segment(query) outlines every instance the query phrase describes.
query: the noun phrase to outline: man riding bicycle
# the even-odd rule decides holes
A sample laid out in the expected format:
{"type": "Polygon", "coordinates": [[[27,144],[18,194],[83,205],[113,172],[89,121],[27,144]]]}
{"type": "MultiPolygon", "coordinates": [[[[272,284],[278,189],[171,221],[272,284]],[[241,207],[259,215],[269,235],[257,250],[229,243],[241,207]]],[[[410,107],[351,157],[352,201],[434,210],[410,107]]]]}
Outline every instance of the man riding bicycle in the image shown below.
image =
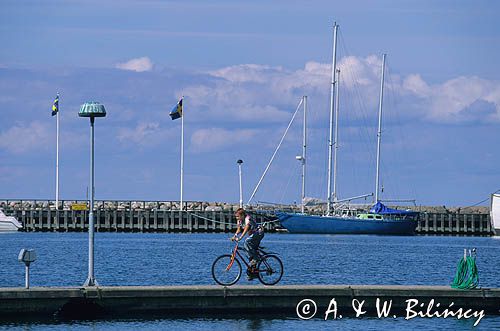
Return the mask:
{"type": "Polygon", "coordinates": [[[235,213],[235,217],[237,218],[237,228],[235,233],[231,240],[235,240],[238,241],[244,238],[244,236],[248,234],[247,238],[244,245],[247,251],[250,262],[250,268],[251,269],[247,270],[248,279],[251,280],[255,277],[255,269],[259,258],[258,255],[257,250],[259,247],[260,243],[264,236],[264,232],[262,227],[257,224],[250,216],[246,214],[245,210],[243,208],[239,208],[235,213]],[[237,235],[242,232],[240,236],[237,235]],[[242,224],[244,219],[244,225],[242,224]]]}

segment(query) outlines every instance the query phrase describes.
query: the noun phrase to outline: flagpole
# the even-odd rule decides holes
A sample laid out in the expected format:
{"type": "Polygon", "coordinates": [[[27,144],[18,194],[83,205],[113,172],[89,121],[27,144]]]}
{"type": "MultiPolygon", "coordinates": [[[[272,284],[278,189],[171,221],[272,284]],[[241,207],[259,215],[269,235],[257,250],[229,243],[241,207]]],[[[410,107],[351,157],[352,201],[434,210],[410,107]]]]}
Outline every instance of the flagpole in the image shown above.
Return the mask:
{"type": "Polygon", "coordinates": [[[185,115],[184,108],[184,96],[183,95],[181,99],[182,101],[181,125],[181,159],[180,180],[180,210],[183,210],[183,187],[184,157],[184,113],[185,115]]]}
{"type": "Polygon", "coordinates": [[[55,189],[56,195],[56,210],[59,209],[59,111],[57,111],[56,118],[56,191],[55,189]]]}

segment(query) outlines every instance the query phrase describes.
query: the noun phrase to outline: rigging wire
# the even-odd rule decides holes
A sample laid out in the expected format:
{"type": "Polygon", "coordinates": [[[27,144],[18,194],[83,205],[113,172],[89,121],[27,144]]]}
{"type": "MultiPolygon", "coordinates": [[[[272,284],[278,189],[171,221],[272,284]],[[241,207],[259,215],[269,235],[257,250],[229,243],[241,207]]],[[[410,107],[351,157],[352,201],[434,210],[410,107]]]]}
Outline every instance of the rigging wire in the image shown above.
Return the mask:
{"type": "Polygon", "coordinates": [[[299,177],[299,173],[297,170],[301,171],[301,165],[295,165],[295,167],[289,167],[288,181],[287,182],[284,188],[284,189],[281,190],[282,194],[281,193],[281,198],[278,200],[280,204],[284,204],[284,199],[285,195],[288,191],[291,182],[295,177],[295,183],[294,187],[299,187],[298,182],[299,177]]]}
{"type": "MultiPolygon", "coordinates": [[[[489,200],[490,200],[491,197],[489,197],[472,205],[465,207],[461,208],[462,210],[467,208],[471,208],[479,205],[489,200]]],[[[500,189],[496,191],[492,194],[496,194],[494,193],[500,192],[500,189]]]]}
{"type": "MultiPolygon", "coordinates": [[[[365,134],[365,138],[360,141],[364,141],[366,145],[374,146],[376,141],[373,134],[369,133],[366,128],[370,128],[371,126],[369,123],[370,117],[374,117],[375,113],[373,114],[369,114],[367,105],[365,104],[364,99],[357,83],[361,81],[361,78],[348,66],[346,66],[347,71],[351,74],[354,83],[353,86],[353,92],[355,95],[355,99],[357,102],[357,108],[359,110],[360,119],[362,126],[366,129],[359,131],[365,134]]],[[[340,34],[341,46],[345,49],[346,57],[351,54],[349,50],[341,32],[340,34]]],[[[376,158],[374,149],[370,147],[366,149],[370,151],[371,162],[375,163],[376,158]]],[[[352,119],[355,121],[357,120],[354,118],[352,119]]]]}
{"type": "MultiPolygon", "coordinates": [[[[358,83],[362,80],[352,67],[347,65],[342,68],[341,76],[346,77],[351,79],[353,83],[351,88],[346,87],[346,84],[341,84],[342,90],[342,95],[347,96],[342,100],[350,100],[352,103],[344,102],[344,108],[349,110],[341,112],[346,122],[351,124],[358,139],[361,149],[354,152],[355,141],[344,139],[341,144],[348,151],[350,151],[350,155],[359,155],[351,158],[352,162],[359,160],[361,156],[366,152],[367,158],[361,157],[363,161],[367,160],[369,162],[362,162],[353,166],[344,167],[344,169],[349,169],[352,173],[350,181],[355,183],[354,187],[366,186],[366,179],[363,184],[359,182],[360,177],[368,178],[372,176],[371,173],[366,176],[359,176],[359,169],[366,171],[373,168],[372,164],[375,164],[375,152],[372,146],[375,146],[375,141],[372,134],[368,132],[371,127],[368,123],[370,116],[368,115],[367,108],[358,83]]],[[[344,50],[346,59],[350,54],[342,32],[341,31],[340,38],[341,50],[344,50]]],[[[349,134],[344,134],[344,137],[348,138],[349,134]]],[[[346,153],[341,154],[346,155],[346,153]]]]}
{"type": "MultiPolygon", "coordinates": [[[[306,162],[307,166],[306,183],[306,196],[315,197],[325,197],[327,193],[326,179],[327,173],[327,141],[328,133],[324,126],[323,113],[324,108],[317,107],[315,103],[317,99],[311,97],[308,101],[308,117],[307,138],[308,142],[307,147],[307,157],[306,162]]],[[[299,154],[302,153],[300,149],[299,154]]]]}
{"type": "MultiPolygon", "coordinates": [[[[391,103],[392,109],[389,106],[389,110],[391,114],[391,118],[395,124],[390,126],[391,130],[396,131],[396,135],[398,138],[398,143],[402,146],[409,146],[408,140],[408,135],[404,133],[402,128],[403,124],[400,112],[399,110],[402,103],[399,95],[396,90],[397,86],[393,80],[393,76],[390,64],[390,61],[386,61],[387,76],[389,85],[387,89],[388,101],[391,103]]],[[[391,180],[391,185],[393,185],[395,189],[395,193],[400,192],[399,194],[408,193],[416,199],[417,195],[415,188],[411,185],[405,185],[406,189],[410,192],[403,192],[400,187],[402,181],[396,180],[391,180]]],[[[391,171],[390,166],[384,163],[384,167],[386,175],[385,177],[390,179],[393,178],[389,176],[387,170],[391,171]]],[[[408,151],[403,150],[404,153],[408,151]]]]}
{"type": "MultiPolygon", "coordinates": [[[[282,139],[280,152],[276,153],[280,147],[276,149],[273,162],[274,166],[269,168],[267,173],[268,177],[275,179],[275,184],[271,185],[267,182],[262,182],[259,191],[255,196],[268,201],[277,202],[283,204],[286,200],[291,201],[297,201],[297,196],[301,196],[299,192],[301,187],[298,180],[302,177],[296,174],[296,167],[297,163],[295,159],[295,155],[302,155],[302,139],[303,117],[299,120],[292,118],[289,124],[288,131],[282,139]],[[290,189],[291,181],[295,178],[296,182],[292,190],[290,189]],[[299,137],[298,131],[301,132],[299,137]],[[296,192],[295,187],[298,191],[296,192]]],[[[302,111],[299,102],[298,112],[302,111]]],[[[307,110],[310,111],[310,104],[307,110]]]]}
{"type": "Polygon", "coordinates": [[[288,132],[289,129],[293,123],[296,115],[297,114],[299,109],[303,102],[303,98],[301,98],[293,115],[282,137],[271,158],[268,164],[254,190],[252,194],[247,203],[247,206],[251,202],[256,193],[257,192],[260,185],[271,165],[288,132]]]}

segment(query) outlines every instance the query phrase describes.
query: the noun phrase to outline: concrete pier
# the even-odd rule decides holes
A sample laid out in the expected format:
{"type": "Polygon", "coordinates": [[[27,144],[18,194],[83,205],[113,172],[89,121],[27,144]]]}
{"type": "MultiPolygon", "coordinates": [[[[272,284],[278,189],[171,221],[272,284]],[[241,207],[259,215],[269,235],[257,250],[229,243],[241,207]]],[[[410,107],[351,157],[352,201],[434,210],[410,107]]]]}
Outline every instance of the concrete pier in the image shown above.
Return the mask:
{"type": "Polygon", "coordinates": [[[418,303],[411,309],[417,311],[442,312],[446,309],[456,311],[462,307],[462,311],[469,309],[491,315],[500,315],[500,288],[491,288],[468,290],[458,290],[443,286],[385,286],[363,285],[291,285],[270,287],[260,286],[235,286],[231,287],[211,286],[160,286],[114,287],[36,288],[27,289],[19,288],[0,288],[0,316],[12,318],[23,318],[23,316],[50,316],[59,315],[68,317],[133,316],[137,314],[162,314],[166,316],[185,314],[195,316],[207,313],[215,313],[219,315],[234,313],[257,313],[278,314],[297,317],[297,305],[305,299],[313,300],[317,308],[317,316],[323,319],[334,298],[338,314],[349,316],[355,314],[354,305],[359,307],[359,303],[363,302],[362,309],[368,315],[377,315],[377,300],[380,307],[386,302],[391,305],[390,318],[394,315],[403,316],[409,304],[418,303]]]}

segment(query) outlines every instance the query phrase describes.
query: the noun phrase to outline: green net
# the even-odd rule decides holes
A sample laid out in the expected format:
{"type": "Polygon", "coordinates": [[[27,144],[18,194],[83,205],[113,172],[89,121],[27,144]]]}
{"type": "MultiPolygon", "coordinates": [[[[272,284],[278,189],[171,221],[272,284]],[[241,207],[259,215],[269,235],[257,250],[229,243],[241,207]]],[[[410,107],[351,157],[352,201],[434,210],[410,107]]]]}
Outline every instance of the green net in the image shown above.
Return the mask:
{"type": "Polygon", "coordinates": [[[451,285],[452,288],[461,289],[473,289],[477,287],[479,283],[479,279],[477,265],[476,267],[475,257],[470,256],[466,256],[460,259],[457,266],[457,270],[453,281],[451,285]]]}

